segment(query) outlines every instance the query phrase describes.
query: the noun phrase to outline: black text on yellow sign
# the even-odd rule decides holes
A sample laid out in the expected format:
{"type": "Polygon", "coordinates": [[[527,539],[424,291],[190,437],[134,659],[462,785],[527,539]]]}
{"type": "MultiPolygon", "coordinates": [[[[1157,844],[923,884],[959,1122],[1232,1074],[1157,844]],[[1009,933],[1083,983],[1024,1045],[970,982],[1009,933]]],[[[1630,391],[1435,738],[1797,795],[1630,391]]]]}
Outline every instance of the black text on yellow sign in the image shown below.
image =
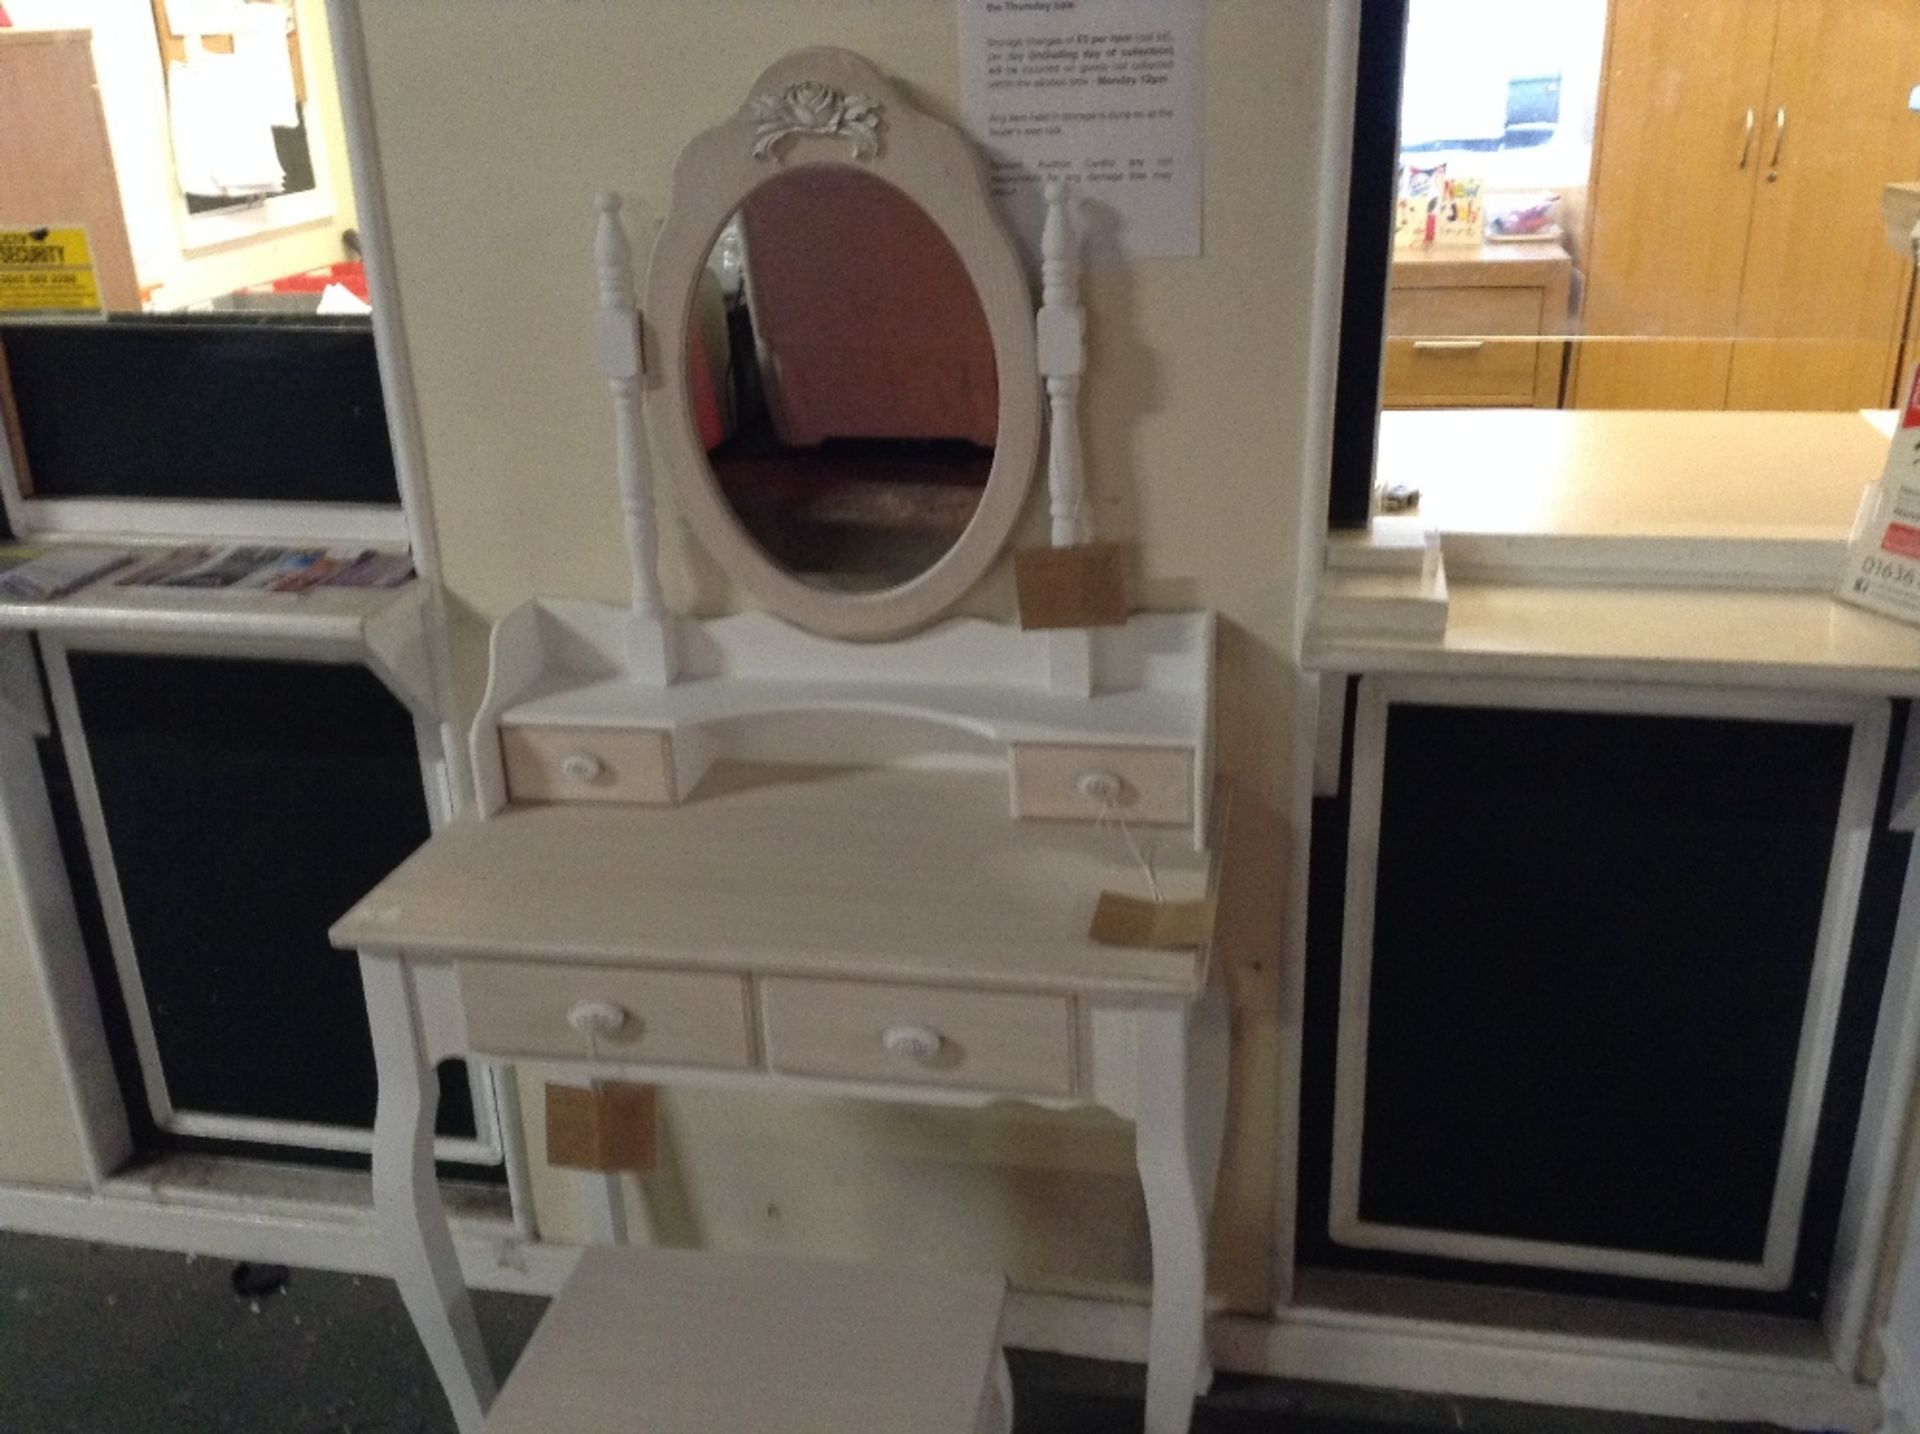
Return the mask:
{"type": "Polygon", "coordinates": [[[48,227],[32,229],[0,229],[0,315],[16,314],[100,312],[103,306],[86,230],[82,227],[48,227]]]}

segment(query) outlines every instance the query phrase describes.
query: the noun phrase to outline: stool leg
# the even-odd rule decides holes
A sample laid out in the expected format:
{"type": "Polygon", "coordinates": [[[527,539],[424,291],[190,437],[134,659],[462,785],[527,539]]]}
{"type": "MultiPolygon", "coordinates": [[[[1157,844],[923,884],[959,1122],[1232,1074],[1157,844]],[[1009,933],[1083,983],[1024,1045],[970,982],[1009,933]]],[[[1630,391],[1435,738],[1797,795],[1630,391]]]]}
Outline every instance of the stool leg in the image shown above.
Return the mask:
{"type": "Polygon", "coordinates": [[[1190,1009],[1149,1009],[1141,1011],[1137,1063],[1136,1156],[1149,1216],[1153,1275],[1147,1372],[1145,1434],[1187,1434],[1194,1401],[1212,1382],[1205,1335],[1207,1228],[1224,1127],[1227,1030],[1224,992],[1217,974],[1199,1003],[1190,1009]]]}
{"type": "Polygon", "coordinates": [[[384,1245],[403,1299],[450,1404],[459,1434],[481,1434],[486,1410],[496,1389],[468,1290],[461,1273],[434,1171],[433,1140],[439,1083],[425,1047],[413,975],[400,958],[363,952],[360,961],[369,1013],[379,1086],[372,1158],[373,1196],[384,1245]]]}

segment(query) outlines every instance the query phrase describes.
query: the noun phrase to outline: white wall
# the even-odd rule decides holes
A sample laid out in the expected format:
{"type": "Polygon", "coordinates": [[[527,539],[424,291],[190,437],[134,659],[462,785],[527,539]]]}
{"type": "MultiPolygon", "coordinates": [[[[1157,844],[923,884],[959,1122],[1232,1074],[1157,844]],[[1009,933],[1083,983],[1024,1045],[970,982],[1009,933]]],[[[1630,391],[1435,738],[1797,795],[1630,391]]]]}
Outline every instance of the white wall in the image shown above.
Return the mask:
{"type": "Polygon", "coordinates": [[[344,259],[340,234],[355,223],[352,189],[337,95],[324,0],[294,0],[307,74],[311,126],[319,140],[316,175],[324,168],[332,201],[330,217],[206,247],[186,248],[167,126],[163,68],[150,0],[9,0],[8,13],[19,28],[87,29],[92,32],[94,61],[137,277],[142,288],[153,292],[148,307],[176,310],[244,287],[344,259]]]}
{"type": "MultiPolygon", "coordinates": [[[[953,117],[958,91],[954,0],[625,0],[621,4],[514,0],[365,0],[371,77],[446,581],[457,608],[476,621],[457,665],[474,673],[481,626],[535,592],[618,599],[626,588],[605,392],[592,364],[591,194],[621,189],[640,240],[667,208],[670,166],[681,143],[738,106],[755,74],[786,50],[828,42],[855,48],[903,79],[926,108],[953,117]]],[[[1327,8],[1323,0],[1215,0],[1208,33],[1206,256],[1092,277],[1087,429],[1092,491],[1102,530],[1142,545],[1139,594],[1150,607],[1212,606],[1223,614],[1220,734],[1223,766],[1242,781],[1250,821],[1288,801],[1293,628],[1314,303],[1327,8]]],[[[1008,1267],[1023,1282],[1059,1288],[1127,1287],[1145,1274],[1144,1238],[1126,1128],[1108,1120],[1013,1113],[986,1119],[712,1093],[671,1099],[666,1117],[673,1167],[655,1192],[669,1236],[1008,1267]]],[[[1223,1193],[1216,1286],[1242,1307],[1264,1307],[1270,1238],[1280,977],[1278,943],[1267,958],[1233,974],[1237,1024],[1234,1126],[1223,1193]]],[[[704,613],[733,607],[737,594],[686,538],[666,502],[663,566],[671,600],[704,613]]],[[[579,1234],[567,1179],[536,1171],[541,1222],[550,1235],[579,1234]]],[[[1003,568],[975,596],[976,610],[1009,613],[1011,587],[1003,568]]],[[[1288,855],[1278,837],[1268,847],[1274,893],[1285,891],[1288,855]]],[[[1033,504],[1024,535],[1044,534],[1044,504],[1033,504]]]]}

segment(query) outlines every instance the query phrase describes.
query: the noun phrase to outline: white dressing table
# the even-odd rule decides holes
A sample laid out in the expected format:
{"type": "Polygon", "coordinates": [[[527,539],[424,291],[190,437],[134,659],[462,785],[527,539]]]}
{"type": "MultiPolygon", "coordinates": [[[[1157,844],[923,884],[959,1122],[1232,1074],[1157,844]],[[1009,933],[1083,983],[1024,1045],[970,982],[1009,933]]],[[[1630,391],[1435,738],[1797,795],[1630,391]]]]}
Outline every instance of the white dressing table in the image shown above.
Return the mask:
{"type": "Polygon", "coordinates": [[[494,1388],[433,1175],[434,1064],[450,1056],[528,1061],[647,1082],[736,1086],[977,1107],[1008,1098],[1055,1107],[1100,1106],[1134,1120],[1153,1253],[1146,1431],[1183,1434],[1210,1375],[1204,1333],[1207,1226],[1224,1125],[1229,1026],[1215,898],[1229,854],[1231,812],[1211,773],[1214,622],[1208,614],[1133,614],[1094,628],[1035,630],[944,615],[996,561],[1022,509],[1038,457],[1042,377],[1052,405],[1048,492],[1056,547],[1087,545],[1075,411],[1082,359],[1066,199],[1052,194],[1040,315],[988,199],[978,158],[958,131],[917,113],[885,76],[847,52],[812,49],[774,64],[737,115],[688,144],[653,258],[642,321],[616,199],[599,202],[600,357],[616,407],[617,464],[635,585],[628,606],[537,598],[503,617],[493,631],[488,689],[472,731],[478,813],[441,831],[335,925],[334,944],[360,952],[380,1080],[373,1163],[376,1203],[399,1285],[465,1434],[481,1430],[494,1388]],[[948,552],[885,587],[844,591],[838,576],[788,572],[749,533],[694,430],[683,343],[697,274],[730,218],[762,187],[790,196],[821,172],[858,191],[885,180],[939,227],[971,282],[998,375],[999,428],[971,521],[948,552]],[[702,620],[669,613],[656,576],[652,450],[662,456],[684,517],[728,572],[773,610],[702,620]],[[1189,901],[1205,913],[1197,949],[1096,942],[1089,925],[1104,893],[1162,912],[1189,901]]]}
{"type": "MultiPolygon", "coordinates": [[[[1008,823],[1005,781],[990,774],[877,771],[812,776],[750,768],[716,772],[712,793],[667,810],[561,804],[525,808],[443,830],[337,924],[334,941],[361,951],[381,1086],[374,1159],[375,1191],[402,1291],[464,1430],[477,1429],[493,1387],[433,1176],[434,1064],[452,1055],[539,1060],[654,1082],[765,1086],[886,1100],[976,1105],[1014,1097],[1056,1107],[1097,1104],[1134,1119],[1154,1252],[1148,1429],[1183,1430],[1206,1367],[1203,1333],[1206,1227],[1224,1111],[1227,1025],[1222,979],[1205,952],[1131,951],[1093,944],[1084,933],[1097,892],[1138,882],[1125,848],[1094,827],[1008,823]],[[620,1024],[594,1037],[597,1062],[568,1017],[591,1001],[617,1010],[620,1024]]],[[[1191,855],[1161,873],[1167,887],[1190,894],[1206,885],[1206,861],[1191,855]]]]}

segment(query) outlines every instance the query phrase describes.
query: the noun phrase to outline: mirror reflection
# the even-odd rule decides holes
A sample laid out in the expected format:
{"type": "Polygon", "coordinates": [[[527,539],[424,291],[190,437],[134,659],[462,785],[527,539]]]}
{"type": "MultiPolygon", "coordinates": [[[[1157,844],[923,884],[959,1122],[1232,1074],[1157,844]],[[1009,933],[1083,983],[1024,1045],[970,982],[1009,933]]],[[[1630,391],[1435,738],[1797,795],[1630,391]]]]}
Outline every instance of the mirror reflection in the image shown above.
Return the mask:
{"type": "Polygon", "coordinates": [[[974,515],[992,467],[998,420],[998,386],[991,334],[983,306],[958,254],[931,217],[901,191],[868,173],[841,166],[806,166],[777,175],[748,195],[713,245],[688,326],[687,355],[692,416],[721,492],[745,529],[775,562],[807,583],[839,591],[874,591],[899,586],[929,569],[955,544],[974,515]]]}

